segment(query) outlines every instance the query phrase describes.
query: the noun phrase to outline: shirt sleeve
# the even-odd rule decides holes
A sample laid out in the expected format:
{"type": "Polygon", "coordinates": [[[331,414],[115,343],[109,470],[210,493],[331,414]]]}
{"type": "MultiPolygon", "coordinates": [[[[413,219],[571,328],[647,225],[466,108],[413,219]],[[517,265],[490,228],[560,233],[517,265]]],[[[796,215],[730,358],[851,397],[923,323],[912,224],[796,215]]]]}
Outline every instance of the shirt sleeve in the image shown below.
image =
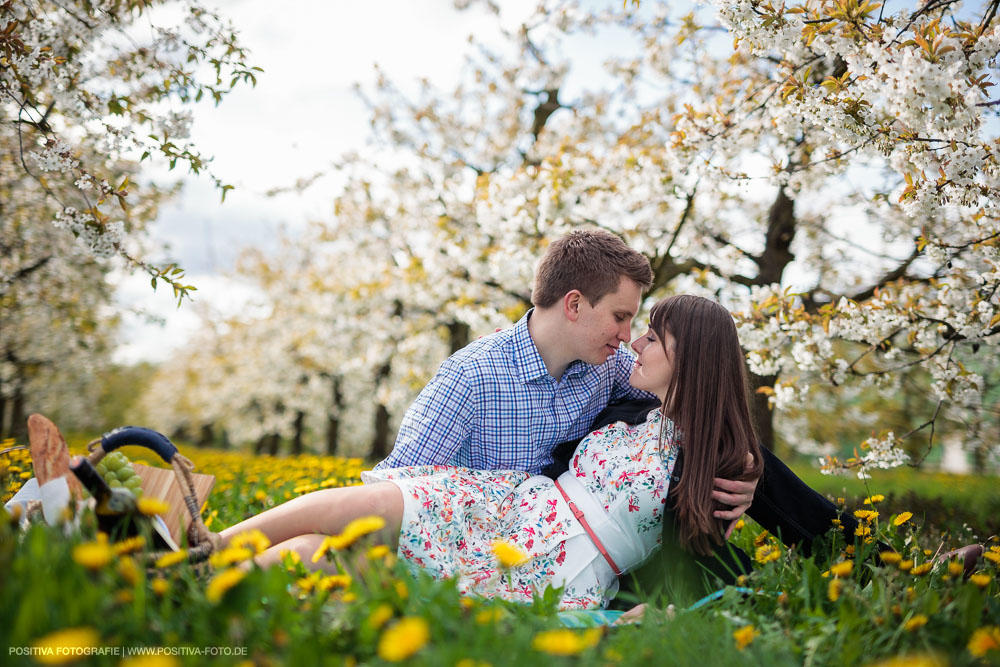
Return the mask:
{"type": "Polygon", "coordinates": [[[614,379],[610,403],[626,399],[657,399],[654,394],[632,387],[629,380],[636,357],[629,351],[619,348],[614,359],[614,379]]]}
{"type": "Polygon", "coordinates": [[[467,443],[471,430],[474,406],[471,385],[461,367],[448,359],[420,393],[403,417],[393,449],[385,459],[376,465],[374,469],[382,469],[422,465],[440,465],[449,464],[463,445],[467,443]]]}

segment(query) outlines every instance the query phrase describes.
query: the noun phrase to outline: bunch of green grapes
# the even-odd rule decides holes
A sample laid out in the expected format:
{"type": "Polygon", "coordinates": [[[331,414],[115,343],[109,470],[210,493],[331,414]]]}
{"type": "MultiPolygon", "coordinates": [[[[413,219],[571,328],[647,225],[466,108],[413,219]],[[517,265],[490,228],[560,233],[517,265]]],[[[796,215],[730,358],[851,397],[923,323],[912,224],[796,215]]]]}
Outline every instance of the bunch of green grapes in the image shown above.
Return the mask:
{"type": "Polygon", "coordinates": [[[114,451],[105,456],[103,460],[95,466],[97,471],[111,488],[123,488],[131,492],[137,498],[141,496],[143,492],[140,478],[125,455],[119,451],[114,451]]]}

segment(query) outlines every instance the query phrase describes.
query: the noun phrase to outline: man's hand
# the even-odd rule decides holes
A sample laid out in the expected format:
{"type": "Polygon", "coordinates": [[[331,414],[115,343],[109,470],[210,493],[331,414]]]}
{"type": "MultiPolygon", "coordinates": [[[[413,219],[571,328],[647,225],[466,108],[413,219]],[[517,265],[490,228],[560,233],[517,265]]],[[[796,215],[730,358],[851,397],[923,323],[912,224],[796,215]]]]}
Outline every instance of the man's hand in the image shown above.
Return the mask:
{"type": "MultiPolygon", "coordinates": [[[[759,478],[748,481],[731,480],[720,478],[714,478],[715,488],[712,493],[712,498],[723,504],[732,506],[732,510],[718,510],[714,512],[714,517],[726,520],[734,521],[743,515],[752,503],[754,494],[759,478]]],[[[748,452],[746,467],[748,471],[753,464],[753,456],[748,452]]],[[[727,539],[732,529],[732,524],[726,534],[727,539]]]]}

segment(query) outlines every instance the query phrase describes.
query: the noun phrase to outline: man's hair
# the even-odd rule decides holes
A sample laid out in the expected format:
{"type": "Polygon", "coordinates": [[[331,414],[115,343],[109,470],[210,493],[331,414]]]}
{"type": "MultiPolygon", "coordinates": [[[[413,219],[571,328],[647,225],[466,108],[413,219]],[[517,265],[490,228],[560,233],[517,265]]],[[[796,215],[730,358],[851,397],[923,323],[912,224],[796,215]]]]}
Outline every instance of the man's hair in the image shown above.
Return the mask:
{"type": "Polygon", "coordinates": [[[554,305],[570,290],[579,290],[592,306],[606,295],[617,290],[622,276],[629,278],[644,291],[650,287],[653,277],[649,262],[645,256],[628,247],[618,236],[603,230],[592,229],[574,231],[551,244],[539,264],[535,276],[535,282],[531,301],[537,307],[548,307],[554,305]]]}

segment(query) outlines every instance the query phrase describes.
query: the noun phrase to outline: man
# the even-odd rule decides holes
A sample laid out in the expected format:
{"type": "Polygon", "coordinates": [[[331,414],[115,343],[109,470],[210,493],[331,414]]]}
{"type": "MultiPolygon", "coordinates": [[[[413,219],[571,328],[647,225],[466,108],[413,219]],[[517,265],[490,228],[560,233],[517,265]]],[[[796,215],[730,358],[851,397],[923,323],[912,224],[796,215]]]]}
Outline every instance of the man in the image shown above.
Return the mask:
{"type": "MultiPolygon", "coordinates": [[[[592,430],[593,419],[611,403],[627,399],[655,398],[631,387],[628,381],[635,357],[619,343],[631,341],[631,321],[638,310],[642,293],[651,286],[653,276],[648,260],[613,234],[599,230],[579,230],[551,243],[537,269],[532,297],[533,308],[514,326],[476,341],[448,358],[405,415],[392,453],[375,468],[436,464],[450,464],[479,469],[515,469],[538,474],[553,463],[553,451],[560,442],[578,439],[592,430]]],[[[717,479],[713,497],[734,509],[714,513],[717,518],[736,519],[750,506],[756,482],[717,479]]]]}
{"type": "MultiPolygon", "coordinates": [[[[375,468],[446,464],[482,469],[511,469],[557,477],[565,468],[578,440],[588,433],[614,421],[641,422],[648,411],[659,403],[655,396],[632,388],[628,381],[635,357],[619,344],[630,341],[632,320],[638,310],[642,293],[653,283],[649,261],[613,234],[598,230],[579,230],[551,244],[538,266],[532,297],[533,308],[511,328],[481,338],[448,358],[405,414],[392,453],[375,468]]],[[[749,515],[789,544],[801,544],[803,553],[808,553],[813,539],[826,532],[838,518],[850,540],[857,523],[849,512],[840,513],[831,502],[806,485],[765,447],[762,480],[743,481],[715,478],[714,500],[733,509],[714,511],[715,518],[734,521],[751,507],[758,481],[762,484],[749,515]]],[[[744,553],[730,551],[719,559],[701,558],[683,573],[709,571],[730,582],[739,571],[747,571],[751,563],[744,553]]],[[[673,569],[687,556],[666,542],[661,553],[673,569]]],[[[974,566],[977,547],[970,554],[952,552],[974,566]]],[[[641,614],[642,606],[630,613],[641,614]]]]}

